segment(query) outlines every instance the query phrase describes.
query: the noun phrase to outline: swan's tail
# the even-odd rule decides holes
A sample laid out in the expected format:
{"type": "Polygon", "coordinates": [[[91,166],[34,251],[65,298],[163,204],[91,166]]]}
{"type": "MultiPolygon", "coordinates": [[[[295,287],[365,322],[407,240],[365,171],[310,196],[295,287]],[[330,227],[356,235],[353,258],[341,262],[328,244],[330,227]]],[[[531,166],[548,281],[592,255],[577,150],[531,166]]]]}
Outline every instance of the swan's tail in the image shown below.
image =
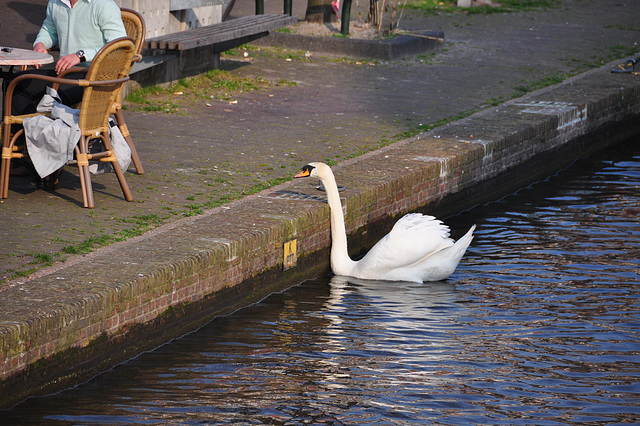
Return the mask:
{"type": "Polygon", "coordinates": [[[455,268],[460,261],[474,237],[473,233],[477,225],[473,225],[467,232],[466,234],[457,240],[453,246],[451,246],[445,250],[443,250],[447,252],[445,256],[450,259],[450,260],[453,265],[452,273],[455,268]]]}
{"type": "Polygon", "coordinates": [[[463,257],[462,256],[472,241],[474,236],[473,235],[474,230],[476,229],[476,225],[474,224],[465,235],[458,240],[454,245],[455,249],[455,251],[459,251],[461,252],[460,257],[463,257]]]}
{"type": "Polygon", "coordinates": [[[476,227],[474,224],[466,234],[452,245],[431,255],[428,260],[423,264],[424,268],[422,277],[422,281],[437,281],[445,279],[454,272],[459,263],[473,239],[473,233],[476,227]]]}

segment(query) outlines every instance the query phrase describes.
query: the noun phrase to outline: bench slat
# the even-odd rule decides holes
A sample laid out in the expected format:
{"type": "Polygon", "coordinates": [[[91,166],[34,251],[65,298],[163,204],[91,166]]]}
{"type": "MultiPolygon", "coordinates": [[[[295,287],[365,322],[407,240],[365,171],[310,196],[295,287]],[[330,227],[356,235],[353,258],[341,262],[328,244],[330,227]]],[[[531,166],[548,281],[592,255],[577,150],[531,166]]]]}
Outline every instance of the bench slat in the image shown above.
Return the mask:
{"type": "Polygon", "coordinates": [[[223,22],[207,26],[201,27],[157,37],[150,40],[159,39],[167,42],[188,40],[200,37],[208,37],[215,41],[217,37],[222,36],[226,33],[241,30],[256,28],[256,32],[261,32],[265,30],[273,29],[273,24],[281,25],[281,15],[258,15],[256,16],[246,17],[223,22]]]}
{"type": "Polygon", "coordinates": [[[164,40],[169,46],[180,45],[179,49],[182,50],[200,46],[212,44],[242,37],[246,35],[255,34],[267,31],[275,28],[270,25],[245,23],[244,25],[236,25],[223,28],[213,28],[209,31],[197,32],[190,33],[164,40]]]}
{"type": "Polygon", "coordinates": [[[244,17],[223,22],[157,37],[147,39],[147,48],[154,49],[179,50],[186,50],[202,46],[210,45],[244,37],[258,34],[296,23],[298,18],[286,15],[256,15],[244,17]]]}
{"type": "Polygon", "coordinates": [[[190,9],[201,7],[228,4],[232,0],[170,0],[170,11],[174,11],[190,9]]]}

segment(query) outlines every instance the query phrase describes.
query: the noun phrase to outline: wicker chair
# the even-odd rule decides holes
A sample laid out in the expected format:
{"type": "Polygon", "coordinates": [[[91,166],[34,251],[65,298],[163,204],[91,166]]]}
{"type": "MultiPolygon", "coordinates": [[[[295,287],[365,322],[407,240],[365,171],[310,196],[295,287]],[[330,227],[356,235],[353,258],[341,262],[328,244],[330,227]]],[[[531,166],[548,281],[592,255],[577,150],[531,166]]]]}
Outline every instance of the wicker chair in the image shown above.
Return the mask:
{"type": "MultiPolygon", "coordinates": [[[[131,201],[132,195],[115,156],[108,134],[108,120],[114,104],[121,93],[122,87],[129,79],[128,75],[135,52],[133,40],[128,37],[123,37],[106,44],[93,59],[84,79],[71,79],[35,74],[24,74],[14,79],[10,84],[5,95],[5,112],[4,121],[5,129],[14,124],[22,124],[25,118],[38,114],[15,116],[10,114],[12,97],[16,84],[25,79],[39,79],[51,82],[54,86],[62,84],[75,85],[85,87],[80,110],[79,125],[81,132],[81,137],[75,149],[85,207],[94,208],[94,202],[89,167],[89,160],[98,160],[104,162],[111,162],[126,200],[131,201]],[[89,140],[100,138],[106,150],[96,153],[89,153],[89,140]]],[[[5,131],[3,135],[2,161],[0,175],[0,198],[7,198],[10,172],[10,163],[13,158],[23,158],[23,153],[17,151],[14,144],[24,130],[20,129],[13,135],[5,131]]]]}
{"type": "MultiPolygon", "coordinates": [[[[142,59],[141,51],[144,45],[146,29],[144,19],[140,13],[134,10],[125,8],[121,8],[121,17],[127,36],[132,38],[135,46],[135,54],[131,66],[142,59]]],[[[122,101],[123,89],[121,89],[112,107],[111,114],[113,114],[120,130],[130,148],[131,152],[132,161],[138,174],[143,174],[144,170],[141,162],[122,113],[122,101]]],[[[68,74],[81,71],[84,69],[75,67],[61,73],[59,77],[64,77],[68,74]]]]}

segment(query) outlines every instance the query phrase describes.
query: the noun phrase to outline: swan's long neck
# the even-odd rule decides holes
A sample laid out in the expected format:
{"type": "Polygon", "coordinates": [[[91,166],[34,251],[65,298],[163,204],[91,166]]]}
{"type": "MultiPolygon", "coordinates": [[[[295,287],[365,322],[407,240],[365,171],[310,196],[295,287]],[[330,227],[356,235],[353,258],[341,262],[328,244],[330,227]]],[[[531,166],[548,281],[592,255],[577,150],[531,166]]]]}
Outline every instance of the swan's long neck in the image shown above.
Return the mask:
{"type": "Polygon", "coordinates": [[[349,256],[347,246],[347,238],[343,213],[337,184],[333,175],[329,169],[329,173],[325,173],[320,179],[324,185],[330,210],[331,220],[331,237],[332,241],[331,254],[331,264],[334,274],[339,275],[349,275],[356,263],[349,256]]]}

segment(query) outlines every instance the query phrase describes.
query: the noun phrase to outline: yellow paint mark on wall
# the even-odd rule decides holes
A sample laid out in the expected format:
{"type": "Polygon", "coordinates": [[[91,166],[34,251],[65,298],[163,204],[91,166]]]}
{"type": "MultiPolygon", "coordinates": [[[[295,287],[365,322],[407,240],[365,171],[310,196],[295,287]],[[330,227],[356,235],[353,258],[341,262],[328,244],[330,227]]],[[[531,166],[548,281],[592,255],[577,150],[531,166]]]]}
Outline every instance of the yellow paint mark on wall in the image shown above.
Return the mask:
{"type": "Polygon", "coordinates": [[[286,270],[296,266],[297,264],[297,239],[294,239],[284,243],[284,256],[283,269],[286,270]]]}

